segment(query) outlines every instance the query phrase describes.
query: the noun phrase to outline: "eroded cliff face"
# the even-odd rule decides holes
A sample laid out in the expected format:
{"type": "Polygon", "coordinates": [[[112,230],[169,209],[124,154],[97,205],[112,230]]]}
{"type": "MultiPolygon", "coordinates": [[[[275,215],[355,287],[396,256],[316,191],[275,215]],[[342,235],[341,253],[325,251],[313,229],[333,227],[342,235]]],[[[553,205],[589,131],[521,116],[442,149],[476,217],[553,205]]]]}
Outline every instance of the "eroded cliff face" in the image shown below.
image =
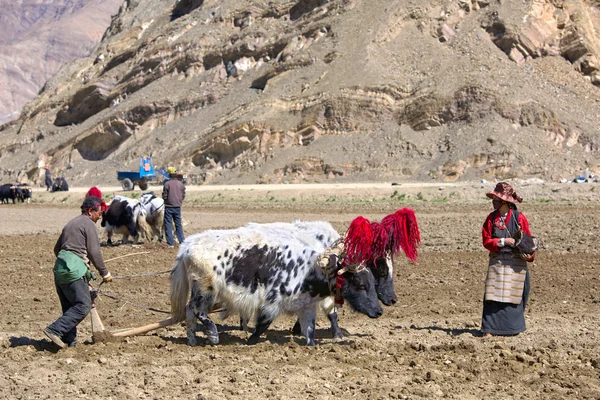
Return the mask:
{"type": "Polygon", "coordinates": [[[26,102],[34,98],[46,80],[52,77],[64,63],[86,56],[99,42],[111,19],[111,15],[117,12],[122,0],[0,0],[0,124],[17,118],[21,109],[26,102]]]}
{"type": "Polygon", "coordinates": [[[157,165],[177,165],[201,182],[232,183],[374,180],[448,180],[485,178],[534,177],[557,180],[570,177],[583,168],[597,169],[600,138],[600,9],[596,1],[407,1],[314,0],[259,2],[255,1],[125,0],[94,54],[64,67],[23,111],[22,118],[0,131],[0,159],[4,176],[37,178],[40,164],[46,161],[76,184],[116,184],[115,170],[137,169],[139,156],[152,156],[157,165]]]}

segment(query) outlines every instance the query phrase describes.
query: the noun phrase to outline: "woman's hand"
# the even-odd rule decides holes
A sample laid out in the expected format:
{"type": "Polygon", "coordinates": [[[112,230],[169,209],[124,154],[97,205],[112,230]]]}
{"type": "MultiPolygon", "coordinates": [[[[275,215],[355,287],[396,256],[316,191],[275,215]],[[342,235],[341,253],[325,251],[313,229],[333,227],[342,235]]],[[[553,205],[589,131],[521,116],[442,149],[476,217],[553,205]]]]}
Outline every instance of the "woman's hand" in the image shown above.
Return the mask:
{"type": "Polygon", "coordinates": [[[515,240],[512,238],[505,238],[504,241],[504,245],[507,246],[513,247],[515,244],[515,240]]]}
{"type": "Polygon", "coordinates": [[[533,260],[533,255],[523,253],[520,257],[524,260],[528,262],[532,262],[533,260]]]}

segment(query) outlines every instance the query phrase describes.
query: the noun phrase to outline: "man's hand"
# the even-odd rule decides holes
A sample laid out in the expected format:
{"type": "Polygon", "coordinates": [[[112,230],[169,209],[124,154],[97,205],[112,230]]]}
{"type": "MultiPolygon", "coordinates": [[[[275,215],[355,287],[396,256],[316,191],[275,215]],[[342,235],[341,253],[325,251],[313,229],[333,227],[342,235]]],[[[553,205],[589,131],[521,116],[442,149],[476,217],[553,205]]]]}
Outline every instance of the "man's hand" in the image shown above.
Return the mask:
{"type": "Polygon", "coordinates": [[[533,255],[523,253],[522,255],[521,253],[521,259],[522,259],[528,262],[532,262],[533,260],[533,255]]]}
{"type": "Polygon", "coordinates": [[[107,275],[103,276],[102,279],[102,283],[106,283],[114,281],[113,280],[113,278],[110,272],[108,272],[107,275]]]}
{"type": "Polygon", "coordinates": [[[515,240],[512,238],[505,238],[504,241],[504,245],[507,246],[513,247],[515,244],[515,240]]]}

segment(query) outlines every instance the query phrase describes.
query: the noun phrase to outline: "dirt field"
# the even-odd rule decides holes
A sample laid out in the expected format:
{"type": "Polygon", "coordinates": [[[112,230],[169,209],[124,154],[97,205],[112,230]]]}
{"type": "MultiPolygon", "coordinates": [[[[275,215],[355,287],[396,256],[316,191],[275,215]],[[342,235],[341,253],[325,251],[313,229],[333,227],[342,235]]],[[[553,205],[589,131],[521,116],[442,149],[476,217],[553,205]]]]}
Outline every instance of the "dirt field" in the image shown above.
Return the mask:
{"type": "MultiPolygon", "coordinates": [[[[0,397],[15,399],[61,398],[142,399],[346,398],[373,399],[455,398],[600,399],[600,293],[597,233],[600,226],[600,205],[590,197],[586,201],[548,200],[562,191],[537,191],[520,209],[527,215],[534,233],[543,239],[543,247],[531,270],[532,293],[526,315],[528,331],[515,337],[482,339],[479,329],[487,255],[480,243],[480,227],[491,207],[478,187],[479,197],[457,202],[447,192],[443,201],[436,188],[430,192],[412,192],[399,200],[393,189],[375,194],[368,191],[337,193],[311,197],[308,193],[244,195],[236,198],[224,192],[191,196],[183,211],[186,235],[210,228],[233,228],[251,221],[262,222],[323,219],[332,222],[341,233],[357,214],[376,221],[396,209],[407,206],[416,210],[423,240],[418,264],[412,264],[401,258],[395,266],[398,304],[386,308],[383,317],[373,320],[343,307],[339,318],[346,337],[336,343],[330,338],[327,318],[319,315],[316,348],[303,347],[303,340],[290,334],[293,318],[285,316],[275,321],[261,343],[251,347],[244,343],[249,334],[237,330],[237,317],[222,321],[221,345],[188,347],[185,342],[185,327],[177,325],[118,343],[92,343],[90,318],[81,323],[78,347],[58,352],[41,331],[59,315],[59,304],[52,282],[53,246],[63,224],[79,213],[75,205],[82,194],[40,194],[33,205],[0,205],[0,351],[0,397]]],[[[167,318],[166,314],[140,309],[137,304],[168,311],[169,275],[117,280],[103,287],[103,292],[120,298],[120,302],[101,295],[98,308],[106,328],[113,329],[142,325],[167,318]]],[[[170,270],[177,251],[156,243],[102,248],[105,260],[132,254],[106,264],[115,277],[170,270]]]]}

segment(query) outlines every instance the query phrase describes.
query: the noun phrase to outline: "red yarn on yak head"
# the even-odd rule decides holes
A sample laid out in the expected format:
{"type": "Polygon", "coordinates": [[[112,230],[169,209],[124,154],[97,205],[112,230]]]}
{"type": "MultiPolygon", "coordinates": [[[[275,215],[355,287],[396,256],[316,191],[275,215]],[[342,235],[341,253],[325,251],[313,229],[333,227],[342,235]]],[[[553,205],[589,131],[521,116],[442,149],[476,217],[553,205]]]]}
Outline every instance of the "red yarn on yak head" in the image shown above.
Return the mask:
{"type": "Polygon", "coordinates": [[[344,245],[346,253],[346,257],[343,263],[345,265],[353,265],[360,264],[368,260],[372,257],[372,248],[373,234],[371,224],[368,219],[361,216],[359,216],[352,221],[346,233],[344,241],[344,245]]]}
{"type": "Polygon", "coordinates": [[[102,201],[102,194],[100,190],[100,189],[95,186],[91,188],[90,188],[85,197],[95,197],[101,200],[100,206],[102,211],[107,211],[108,207],[104,201],[102,201]]]}
{"type": "Polygon", "coordinates": [[[389,239],[389,235],[388,231],[385,226],[380,223],[376,222],[372,222],[371,226],[373,234],[372,249],[372,258],[374,261],[380,258],[386,258],[387,248],[389,239]]]}
{"type": "Polygon", "coordinates": [[[412,209],[404,208],[383,218],[382,224],[388,232],[389,238],[387,245],[387,250],[391,252],[393,255],[397,255],[401,248],[411,261],[416,261],[418,254],[417,248],[420,243],[420,233],[415,213],[412,209]]]}
{"type": "Polygon", "coordinates": [[[87,197],[86,198],[91,196],[96,197],[100,199],[102,199],[102,194],[100,190],[95,186],[91,188],[90,188],[85,197],[87,197]]]}

